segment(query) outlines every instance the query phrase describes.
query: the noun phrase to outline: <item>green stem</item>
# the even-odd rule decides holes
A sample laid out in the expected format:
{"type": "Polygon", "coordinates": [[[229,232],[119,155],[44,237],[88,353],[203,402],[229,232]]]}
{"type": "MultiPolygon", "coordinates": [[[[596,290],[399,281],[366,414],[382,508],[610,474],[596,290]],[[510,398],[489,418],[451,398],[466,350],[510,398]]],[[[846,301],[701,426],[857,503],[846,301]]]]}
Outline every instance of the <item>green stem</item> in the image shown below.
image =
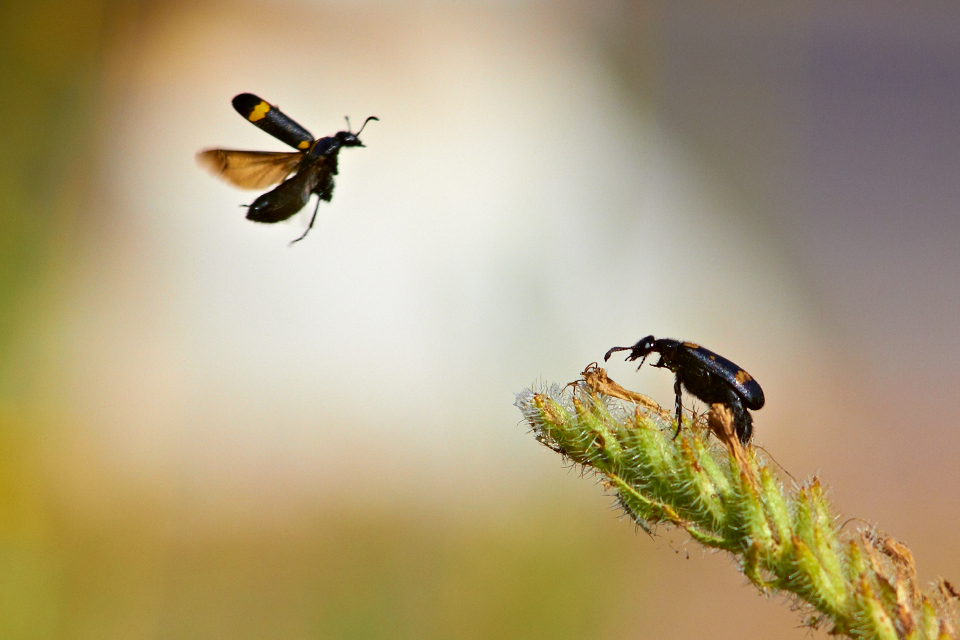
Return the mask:
{"type": "Polygon", "coordinates": [[[662,411],[605,396],[582,381],[571,388],[555,385],[538,393],[528,389],[517,395],[517,403],[538,441],[573,462],[604,476],[625,512],[649,533],[661,525],[681,527],[699,544],[732,553],[747,578],[762,590],[787,593],[815,608],[819,615],[807,617],[811,627],[830,621],[833,633],[855,638],[957,639],[958,623],[953,586],[941,579],[938,592],[923,593],[918,587],[912,558],[905,546],[870,529],[841,533],[817,477],[798,489],[789,492],[761,453],[749,446],[733,455],[703,427],[686,425],[677,439],[672,438],[675,426],[662,411]]]}

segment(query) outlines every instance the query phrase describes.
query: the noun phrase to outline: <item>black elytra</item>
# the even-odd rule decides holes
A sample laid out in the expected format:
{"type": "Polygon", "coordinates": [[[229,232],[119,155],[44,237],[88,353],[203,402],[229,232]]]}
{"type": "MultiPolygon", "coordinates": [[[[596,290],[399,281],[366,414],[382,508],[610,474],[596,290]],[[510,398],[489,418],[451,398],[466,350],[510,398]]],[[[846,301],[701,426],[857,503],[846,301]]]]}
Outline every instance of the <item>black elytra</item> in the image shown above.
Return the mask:
{"type": "Polygon", "coordinates": [[[236,187],[250,189],[259,189],[279,183],[274,189],[260,196],[250,205],[246,216],[249,220],[265,223],[273,223],[288,219],[301,210],[313,194],[318,196],[317,206],[305,232],[291,244],[303,239],[313,227],[321,201],[330,201],[333,195],[334,177],[338,172],[338,153],[342,147],[364,147],[358,137],[369,120],[379,120],[374,116],[368,117],[358,132],[352,132],[347,118],[348,129],[331,136],[315,140],[309,132],[274,106],[249,92],[234,96],[232,103],[237,112],[257,127],[297,150],[297,152],[265,152],[222,149],[208,149],[197,154],[198,163],[236,187]]]}
{"type": "Polygon", "coordinates": [[[613,347],[604,355],[604,362],[616,351],[630,351],[626,361],[641,360],[638,370],[650,353],[658,353],[661,359],[652,366],[669,369],[675,374],[676,415],[677,427],[676,438],[680,430],[682,406],[682,389],[707,404],[720,403],[726,405],[733,413],[735,430],[740,441],[745,444],[752,438],[752,415],[747,410],[758,410],[763,407],[765,400],[761,387],[751,375],[731,361],[695,343],[683,342],[668,338],[656,339],[651,335],[642,339],[631,347],[613,347]]]}

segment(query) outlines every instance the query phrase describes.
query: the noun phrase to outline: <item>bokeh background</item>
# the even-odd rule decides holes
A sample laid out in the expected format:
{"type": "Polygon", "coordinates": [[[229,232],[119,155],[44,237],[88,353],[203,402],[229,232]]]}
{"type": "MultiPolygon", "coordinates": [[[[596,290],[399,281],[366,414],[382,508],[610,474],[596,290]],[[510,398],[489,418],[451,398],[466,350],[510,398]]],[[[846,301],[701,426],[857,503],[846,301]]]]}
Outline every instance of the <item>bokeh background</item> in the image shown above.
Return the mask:
{"type": "MultiPolygon", "coordinates": [[[[541,382],[569,382],[613,345],[630,345],[644,334],[695,340],[743,365],[763,383],[768,405],[756,415],[756,440],[799,480],[820,473],[840,514],[865,518],[912,547],[922,579],[960,578],[960,441],[957,437],[960,340],[960,14],[951,3],[567,2],[331,2],[34,0],[0,8],[0,489],[0,636],[7,638],[805,638],[811,633],[782,599],[757,596],[722,554],[705,554],[675,531],[651,539],[620,519],[596,482],[569,470],[531,438],[513,403],[516,391],[541,382]],[[337,191],[306,240],[290,248],[304,221],[268,226],[246,222],[240,207],[257,195],[234,190],[195,167],[194,153],[208,147],[285,150],[231,110],[230,98],[241,91],[261,94],[320,137],[377,114],[362,135],[367,147],[342,152],[337,191]]],[[[670,376],[619,362],[608,367],[615,380],[671,404],[670,376]]]]}

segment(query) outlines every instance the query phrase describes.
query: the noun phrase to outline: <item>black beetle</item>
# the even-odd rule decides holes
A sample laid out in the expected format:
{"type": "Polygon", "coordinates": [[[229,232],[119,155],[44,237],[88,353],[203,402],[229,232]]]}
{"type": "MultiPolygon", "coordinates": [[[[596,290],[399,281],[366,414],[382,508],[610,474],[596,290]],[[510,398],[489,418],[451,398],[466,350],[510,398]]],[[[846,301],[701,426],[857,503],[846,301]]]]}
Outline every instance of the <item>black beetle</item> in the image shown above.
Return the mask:
{"type": "Polygon", "coordinates": [[[675,382],[677,431],[674,437],[679,435],[681,420],[681,387],[686,389],[691,395],[708,404],[719,403],[726,405],[734,413],[734,426],[739,440],[745,444],[752,437],[752,418],[747,409],[758,410],[763,407],[765,401],[762,389],[750,374],[731,361],[697,344],[666,338],[657,340],[651,335],[642,339],[631,347],[613,347],[604,355],[604,362],[616,351],[630,351],[627,362],[642,358],[640,366],[651,352],[660,354],[660,360],[652,366],[670,369],[675,375],[675,382]]]}

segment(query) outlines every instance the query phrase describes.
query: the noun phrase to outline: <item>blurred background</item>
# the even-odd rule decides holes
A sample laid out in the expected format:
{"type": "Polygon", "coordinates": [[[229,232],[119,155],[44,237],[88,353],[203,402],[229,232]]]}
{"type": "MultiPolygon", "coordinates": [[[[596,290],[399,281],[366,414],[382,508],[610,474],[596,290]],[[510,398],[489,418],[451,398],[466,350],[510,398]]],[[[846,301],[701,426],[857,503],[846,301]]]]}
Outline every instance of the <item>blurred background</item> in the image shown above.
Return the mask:
{"type": "MultiPolygon", "coordinates": [[[[746,367],[763,385],[768,405],[755,416],[756,440],[799,480],[820,473],[842,517],[861,516],[912,547],[922,580],[960,579],[960,442],[957,438],[960,340],[960,15],[952,5],[730,2],[330,2],[37,0],[2,4],[0,50],[0,440],[0,636],[7,638],[803,638],[811,635],[783,599],[758,597],[723,554],[705,554],[676,531],[651,539],[620,518],[595,481],[570,471],[526,432],[513,396],[530,385],[570,381],[608,349],[650,334],[697,341],[746,367]],[[285,147],[236,115],[229,102],[239,92],[258,93],[320,137],[377,115],[362,135],[367,148],[343,150],[336,192],[307,239],[289,248],[305,223],[258,225],[242,217],[256,193],[235,190],[198,169],[193,154],[206,147],[283,151],[285,147]]],[[[663,372],[613,361],[611,377],[671,406],[671,378],[663,372]]]]}

